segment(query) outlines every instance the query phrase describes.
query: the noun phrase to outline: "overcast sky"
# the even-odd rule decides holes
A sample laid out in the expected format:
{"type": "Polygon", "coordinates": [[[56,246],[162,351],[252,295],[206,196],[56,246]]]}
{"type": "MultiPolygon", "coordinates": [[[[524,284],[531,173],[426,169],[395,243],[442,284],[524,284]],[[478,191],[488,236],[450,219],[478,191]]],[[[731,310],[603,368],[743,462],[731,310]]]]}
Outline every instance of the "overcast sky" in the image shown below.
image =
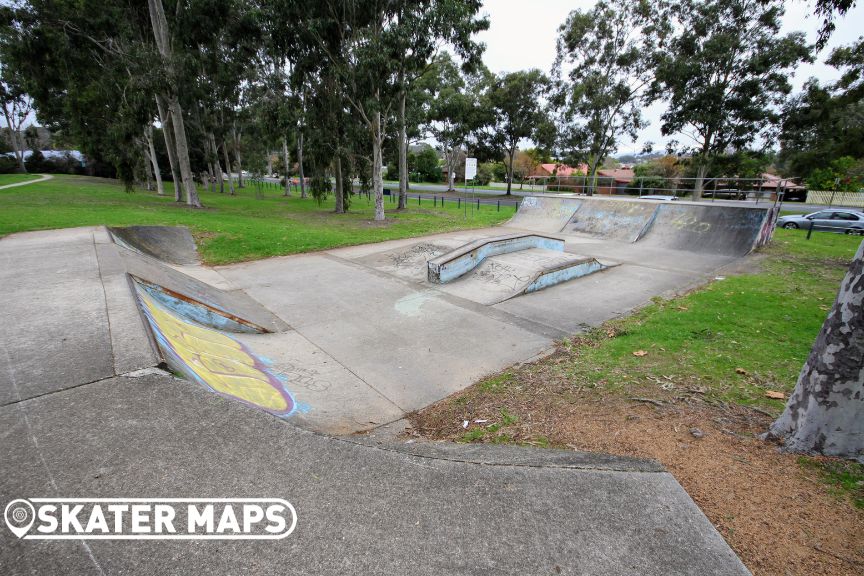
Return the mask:
{"type": "MultiPolygon", "coordinates": [[[[491,24],[489,30],[478,36],[487,45],[484,62],[494,72],[513,71],[535,67],[548,73],[555,56],[555,44],[558,28],[572,9],[589,9],[595,2],[587,0],[485,0],[483,10],[490,18],[491,24]]],[[[802,65],[795,73],[793,84],[796,92],[809,77],[815,77],[824,83],[838,78],[836,70],[823,63],[833,47],[852,43],[861,35],[864,22],[864,3],[859,2],[858,6],[837,22],[836,29],[827,47],[819,54],[818,61],[812,65],[802,65]]],[[[794,0],[786,3],[786,13],[784,19],[784,32],[804,31],[811,42],[815,40],[821,21],[813,15],[812,2],[794,0]]],[[[634,145],[624,141],[619,149],[619,153],[639,151],[646,141],[655,142],[655,150],[664,148],[665,140],[660,133],[660,117],[665,107],[659,103],[645,111],[650,124],[634,145]]]]}

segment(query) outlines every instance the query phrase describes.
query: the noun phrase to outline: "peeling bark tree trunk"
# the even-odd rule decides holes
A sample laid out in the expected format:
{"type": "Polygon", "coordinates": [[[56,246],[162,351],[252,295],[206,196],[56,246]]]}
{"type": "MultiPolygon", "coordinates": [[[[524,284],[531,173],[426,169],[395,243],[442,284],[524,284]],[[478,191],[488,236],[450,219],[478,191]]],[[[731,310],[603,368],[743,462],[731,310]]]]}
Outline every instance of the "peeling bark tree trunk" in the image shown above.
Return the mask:
{"type": "Polygon", "coordinates": [[[512,184],[514,169],[513,163],[516,149],[515,146],[508,151],[508,158],[509,158],[507,174],[507,188],[506,195],[509,196],[512,194],[512,184]]]}
{"type": "Polygon", "coordinates": [[[240,136],[235,127],[231,129],[234,143],[234,151],[237,174],[238,174],[238,188],[242,189],[245,187],[242,166],[240,147],[241,140],[240,136]]]}
{"type": "Polygon", "coordinates": [[[306,189],[305,176],[303,164],[303,143],[304,141],[302,132],[299,133],[298,140],[298,170],[300,190],[302,199],[308,198],[306,189]]]}
{"type": "Polygon", "coordinates": [[[375,198],[375,214],[374,219],[382,222],[385,218],[383,199],[382,156],[381,112],[377,111],[372,114],[372,124],[371,129],[373,153],[372,178],[373,189],[375,198]]]}
{"type": "Polygon", "coordinates": [[[290,195],[290,157],[289,151],[287,143],[287,138],[283,137],[282,143],[283,145],[283,152],[284,174],[284,196],[289,197],[290,195]]]}
{"type": "Polygon", "coordinates": [[[149,158],[152,166],[157,189],[157,194],[161,196],[164,195],[164,188],[153,139],[153,129],[152,125],[148,125],[145,129],[145,138],[148,149],[149,158]]]}
{"type": "Polygon", "coordinates": [[[403,90],[400,96],[399,111],[399,135],[397,144],[399,152],[398,160],[399,180],[399,192],[398,209],[403,209],[406,207],[408,183],[407,148],[406,121],[406,92],[403,90]]]}
{"type": "Polygon", "coordinates": [[[341,214],[345,212],[344,205],[344,189],[341,160],[341,156],[337,154],[334,161],[335,183],[336,187],[335,194],[335,207],[334,212],[341,214]]]}
{"type": "Polygon", "coordinates": [[[708,167],[705,159],[703,157],[697,169],[696,179],[692,196],[693,201],[699,201],[703,198],[704,180],[707,173],[708,167]]]}
{"type": "Polygon", "coordinates": [[[214,135],[211,132],[208,136],[208,142],[213,160],[213,168],[219,183],[219,193],[225,193],[224,177],[223,176],[224,172],[219,158],[219,154],[214,135]]]}
{"type": "Polygon", "coordinates": [[[783,440],[785,451],[812,453],[856,459],[864,464],[864,242],[862,242],[841,286],[835,303],[825,322],[783,413],[771,426],[769,436],[783,440]]]}
{"type": "Polygon", "coordinates": [[[157,105],[162,126],[162,130],[171,169],[174,191],[174,197],[176,202],[181,202],[183,199],[183,188],[178,166],[177,154],[174,139],[172,121],[163,98],[157,95],[156,97],[157,105]]]}
{"type": "MultiPolygon", "coordinates": [[[[172,86],[173,91],[164,96],[168,110],[171,115],[174,130],[175,144],[179,166],[188,205],[195,207],[201,207],[194,181],[189,158],[189,150],[181,107],[176,94],[176,86],[172,86]]],[[[168,67],[169,76],[172,82],[175,81],[172,61],[173,55],[171,49],[167,20],[161,0],[148,0],[148,6],[155,39],[160,55],[168,67]]]]}
{"type": "Polygon", "coordinates": [[[227,148],[227,142],[223,141],[222,147],[225,164],[227,168],[227,172],[229,187],[229,195],[235,195],[235,190],[233,182],[232,173],[230,163],[230,157],[227,148]]]}

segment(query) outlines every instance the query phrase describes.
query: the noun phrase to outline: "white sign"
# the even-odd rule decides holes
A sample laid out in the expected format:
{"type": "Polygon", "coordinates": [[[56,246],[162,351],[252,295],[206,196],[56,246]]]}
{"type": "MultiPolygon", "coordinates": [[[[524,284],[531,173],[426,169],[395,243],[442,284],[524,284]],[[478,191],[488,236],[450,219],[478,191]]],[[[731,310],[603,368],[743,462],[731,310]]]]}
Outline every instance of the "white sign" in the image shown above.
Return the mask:
{"type": "Polygon", "coordinates": [[[474,179],[477,173],[477,158],[466,158],[465,165],[465,179],[467,180],[474,179]]]}

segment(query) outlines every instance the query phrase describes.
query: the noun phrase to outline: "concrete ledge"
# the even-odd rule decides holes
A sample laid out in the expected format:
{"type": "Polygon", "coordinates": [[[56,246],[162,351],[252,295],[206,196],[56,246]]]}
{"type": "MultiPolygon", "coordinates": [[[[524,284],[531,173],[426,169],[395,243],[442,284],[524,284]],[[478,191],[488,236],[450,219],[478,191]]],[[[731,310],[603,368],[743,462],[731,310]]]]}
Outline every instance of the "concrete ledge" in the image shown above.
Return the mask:
{"type": "Polygon", "coordinates": [[[536,234],[510,234],[477,240],[428,261],[427,266],[427,277],[430,283],[445,283],[457,279],[476,267],[488,257],[533,248],[537,248],[560,251],[564,251],[564,240],[536,234]]]}

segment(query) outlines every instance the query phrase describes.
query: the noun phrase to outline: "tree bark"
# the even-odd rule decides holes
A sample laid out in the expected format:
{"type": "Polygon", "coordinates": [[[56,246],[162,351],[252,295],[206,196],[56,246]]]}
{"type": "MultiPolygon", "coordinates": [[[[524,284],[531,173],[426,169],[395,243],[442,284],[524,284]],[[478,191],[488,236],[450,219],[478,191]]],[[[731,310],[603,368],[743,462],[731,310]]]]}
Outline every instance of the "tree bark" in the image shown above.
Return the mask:
{"type": "Polygon", "coordinates": [[[383,221],[385,217],[383,199],[382,161],[382,145],[381,122],[381,111],[377,111],[372,114],[372,124],[371,129],[373,152],[372,181],[375,198],[375,214],[374,219],[377,221],[383,221]]]}
{"type": "Polygon", "coordinates": [[[511,195],[512,184],[513,174],[513,162],[515,154],[515,148],[508,150],[509,164],[508,162],[507,187],[506,195],[509,196],[511,195]]]}
{"type": "Polygon", "coordinates": [[[183,201],[183,194],[182,181],[179,172],[177,154],[174,140],[173,127],[173,122],[167,109],[167,105],[161,95],[156,96],[157,107],[162,125],[162,130],[171,169],[174,191],[174,198],[177,203],[183,201]]]}
{"type": "Polygon", "coordinates": [[[224,161],[227,168],[227,172],[229,187],[229,194],[233,196],[235,193],[230,162],[230,157],[227,148],[227,141],[223,141],[222,145],[224,161]]]}
{"type": "Polygon", "coordinates": [[[152,124],[147,124],[144,135],[148,150],[149,156],[153,171],[157,189],[157,195],[164,196],[164,188],[153,139],[153,129],[152,124]]]}
{"type": "Polygon", "coordinates": [[[232,133],[234,144],[234,149],[235,161],[238,178],[238,188],[242,189],[245,187],[242,166],[240,146],[241,142],[241,138],[236,129],[236,125],[232,129],[232,133]]]}
{"type": "Polygon", "coordinates": [[[343,188],[344,188],[342,171],[341,156],[337,152],[334,163],[335,181],[336,186],[335,195],[335,207],[334,212],[341,214],[345,212],[344,203],[344,193],[343,188]]]}
{"type": "Polygon", "coordinates": [[[171,50],[167,21],[161,0],[148,0],[148,6],[157,47],[163,60],[167,66],[173,90],[165,95],[167,106],[172,118],[176,148],[180,171],[188,205],[194,207],[202,207],[195,186],[189,159],[189,150],[181,106],[177,97],[176,81],[171,61],[173,56],[171,50]]]}
{"type": "Polygon", "coordinates": [[[303,132],[301,131],[298,137],[298,172],[301,195],[300,197],[304,199],[308,198],[306,189],[305,176],[303,164],[303,145],[304,141],[303,132]]]}
{"type": "Polygon", "coordinates": [[[398,209],[403,209],[406,207],[408,183],[407,148],[406,119],[406,101],[407,97],[404,88],[400,95],[399,104],[399,116],[398,120],[399,124],[399,135],[397,145],[398,149],[399,191],[398,209]]]}
{"type": "MultiPolygon", "coordinates": [[[[3,112],[6,122],[15,157],[18,164],[18,172],[23,173],[27,173],[23,155],[24,150],[20,138],[20,124],[13,122],[12,117],[4,105],[3,108],[3,112]]],[[[13,108],[13,114],[15,109],[13,108]]]]}
{"type": "Polygon", "coordinates": [[[209,146],[212,159],[214,172],[219,184],[219,192],[224,194],[225,188],[223,174],[225,173],[222,168],[221,162],[219,159],[219,155],[218,148],[216,144],[214,133],[209,133],[207,136],[207,142],[209,146]]]}
{"type": "Polygon", "coordinates": [[[864,242],[862,242],[842,283],[833,307],[825,322],[783,413],[770,427],[769,436],[783,440],[784,451],[821,454],[856,459],[864,464],[864,242]]]}
{"type": "Polygon", "coordinates": [[[693,201],[700,201],[703,197],[704,180],[708,170],[707,159],[704,157],[700,157],[699,164],[697,168],[697,173],[692,196],[693,201]]]}
{"type": "Polygon", "coordinates": [[[283,149],[284,177],[284,196],[289,197],[290,195],[290,156],[286,137],[283,137],[282,141],[283,149]]]}

